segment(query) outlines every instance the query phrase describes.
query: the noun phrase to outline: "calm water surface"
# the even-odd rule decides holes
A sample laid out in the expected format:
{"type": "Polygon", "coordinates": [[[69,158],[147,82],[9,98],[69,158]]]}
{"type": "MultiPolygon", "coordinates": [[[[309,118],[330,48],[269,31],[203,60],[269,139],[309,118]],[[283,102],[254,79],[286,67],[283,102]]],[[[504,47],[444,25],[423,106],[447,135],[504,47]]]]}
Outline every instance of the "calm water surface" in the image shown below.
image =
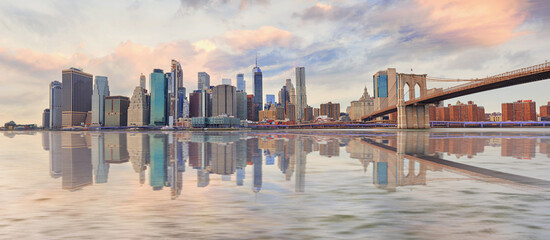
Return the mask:
{"type": "Polygon", "coordinates": [[[309,131],[273,132],[1,132],[0,145],[0,239],[154,239],[183,238],[224,239],[541,239],[550,239],[550,131],[540,129],[484,131],[463,129],[459,131],[309,131]]]}

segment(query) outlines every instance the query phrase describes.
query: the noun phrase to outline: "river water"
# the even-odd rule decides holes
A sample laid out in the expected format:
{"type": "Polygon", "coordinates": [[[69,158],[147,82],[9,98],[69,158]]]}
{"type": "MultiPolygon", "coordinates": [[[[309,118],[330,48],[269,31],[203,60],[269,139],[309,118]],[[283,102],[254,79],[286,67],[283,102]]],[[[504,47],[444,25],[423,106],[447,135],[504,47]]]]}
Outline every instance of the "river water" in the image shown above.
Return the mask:
{"type": "Polygon", "coordinates": [[[8,239],[271,239],[550,239],[550,131],[542,129],[472,130],[433,130],[427,131],[351,131],[205,132],[2,132],[0,144],[0,239],[8,239]]]}

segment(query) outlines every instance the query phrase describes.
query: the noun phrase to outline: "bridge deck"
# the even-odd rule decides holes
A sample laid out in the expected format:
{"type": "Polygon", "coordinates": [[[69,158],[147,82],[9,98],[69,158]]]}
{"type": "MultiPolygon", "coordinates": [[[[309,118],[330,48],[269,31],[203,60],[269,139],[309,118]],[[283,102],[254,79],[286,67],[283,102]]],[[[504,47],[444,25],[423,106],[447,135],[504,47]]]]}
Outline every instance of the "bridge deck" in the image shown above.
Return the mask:
{"type": "MultiPolygon", "coordinates": [[[[421,105],[440,102],[440,101],[466,95],[515,85],[538,81],[548,79],[550,78],[550,63],[546,63],[520,69],[489,77],[480,79],[477,81],[472,82],[445,89],[441,92],[410,100],[405,102],[405,106],[410,105],[421,105]]],[[[361,118],[363,121],[386,115],[397,111],[397,105],[393,105],[386,108],[374,112],[361,118]]]]}

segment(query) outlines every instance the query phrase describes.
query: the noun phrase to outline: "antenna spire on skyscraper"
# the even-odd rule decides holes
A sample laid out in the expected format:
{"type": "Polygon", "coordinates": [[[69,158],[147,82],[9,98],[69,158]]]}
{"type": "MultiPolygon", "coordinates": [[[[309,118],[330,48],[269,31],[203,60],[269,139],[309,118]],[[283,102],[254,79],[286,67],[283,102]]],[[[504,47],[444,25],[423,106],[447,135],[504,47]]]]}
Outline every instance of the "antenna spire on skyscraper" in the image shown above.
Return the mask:
{"type": "Polygon", "coordinates": [[[257,68],[257,54],[256,52],[255,65],[257,68]]]}

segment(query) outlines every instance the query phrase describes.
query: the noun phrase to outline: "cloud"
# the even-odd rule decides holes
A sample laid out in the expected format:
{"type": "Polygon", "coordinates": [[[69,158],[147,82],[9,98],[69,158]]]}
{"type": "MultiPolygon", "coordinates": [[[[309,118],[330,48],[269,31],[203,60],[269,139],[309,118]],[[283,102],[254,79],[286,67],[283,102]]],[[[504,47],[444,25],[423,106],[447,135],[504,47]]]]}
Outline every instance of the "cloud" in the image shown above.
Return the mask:
{"type": "Polygon", "coordinates": [[[271,26],[263,26],[256,30],[238,30],[228,31],[225,36],[223,41],[227,44],[234,50],[238,52],[245,52],[249,50],[256,49],[262,47],[281,47],[286,48],[290,47],[298,42],[297,38],[293,36],[293,34],[287,31],[279,29],[275,27],[271,26]]]}

